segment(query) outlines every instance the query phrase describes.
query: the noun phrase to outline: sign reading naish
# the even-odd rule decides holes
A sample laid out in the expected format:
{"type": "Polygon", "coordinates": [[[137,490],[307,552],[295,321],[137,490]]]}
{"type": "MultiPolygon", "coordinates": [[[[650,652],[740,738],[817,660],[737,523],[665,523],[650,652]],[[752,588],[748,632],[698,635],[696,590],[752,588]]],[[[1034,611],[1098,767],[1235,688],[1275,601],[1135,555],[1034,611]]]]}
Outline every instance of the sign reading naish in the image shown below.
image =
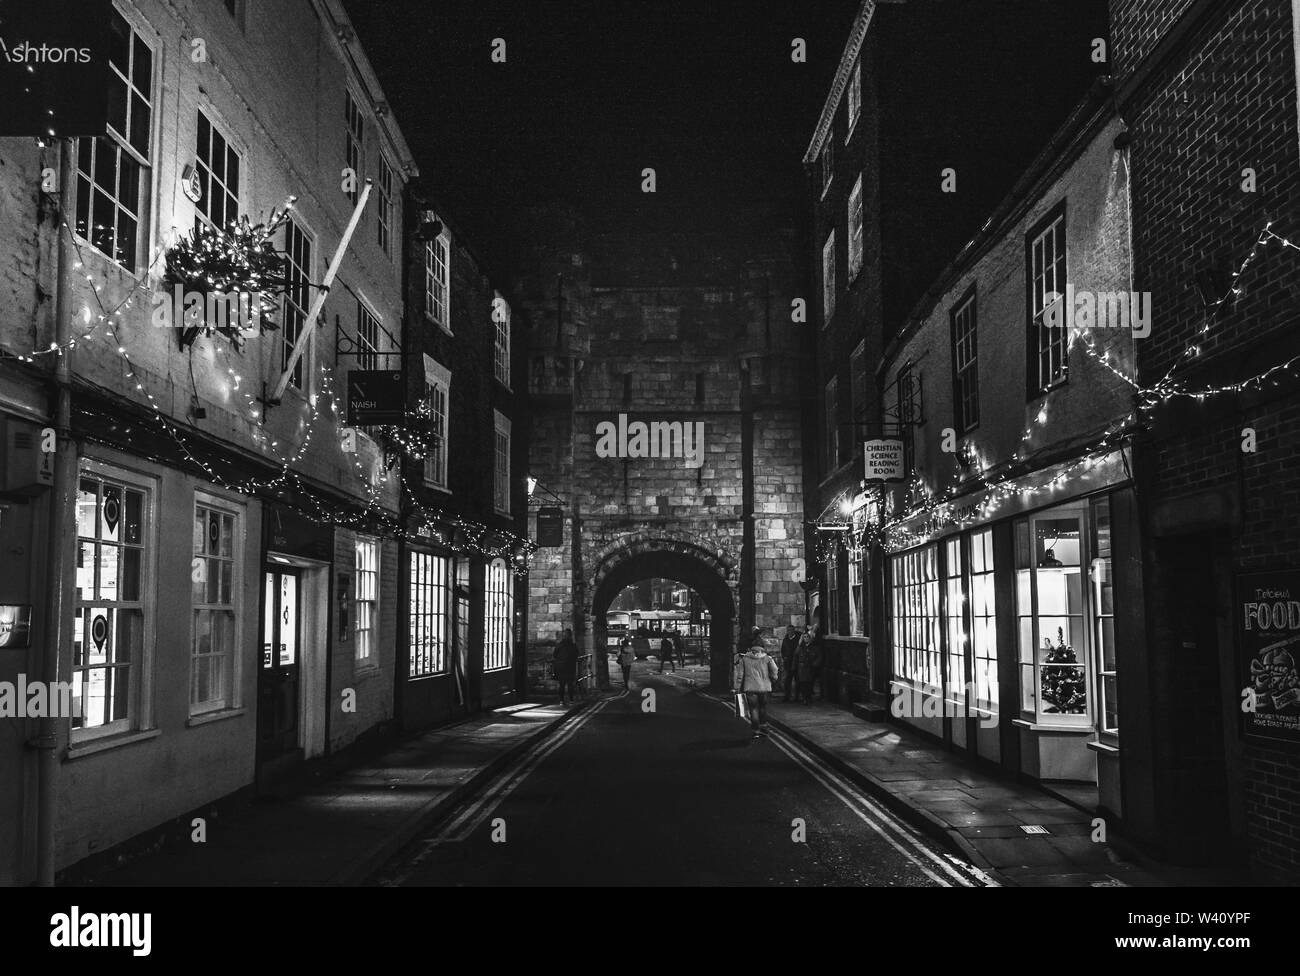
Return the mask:
{"type": "Polygon", "coordinates": [[[662,421],[628,421],[627,414],[619,414],[617,422],[603,421],[597,424],[595,433],[597,437],[596,454],[598,458],[683,458],[688,469],[702,466],[704,454],[704,422],[662,421]]]}

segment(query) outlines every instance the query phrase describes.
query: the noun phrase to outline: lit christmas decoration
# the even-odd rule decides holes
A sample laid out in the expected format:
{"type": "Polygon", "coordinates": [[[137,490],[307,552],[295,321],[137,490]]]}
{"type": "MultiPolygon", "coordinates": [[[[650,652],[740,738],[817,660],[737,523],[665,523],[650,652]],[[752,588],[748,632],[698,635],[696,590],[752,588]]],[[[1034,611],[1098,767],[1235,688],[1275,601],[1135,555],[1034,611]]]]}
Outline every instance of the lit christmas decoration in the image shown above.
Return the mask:
{"type": "MultiPolygon", "coordinates": [[[[272,238],[288,218],[291,205],[280,211],[274,211],[267,223],[252,224],[246,215],[231,221],[225,229],[202,224],[167,250],[164,284],[182,295],[221,296],[228,302],[239,296],[256,305],[254,319],[260,333],[278,329],[274,316],[278,308],[278,296],[285,284],[285,256],[276,249],[272,238]]],[[[239,315],[228,314],[211,321],[205,317],[195,322],[186,316],[183,343],[188,346],[200,335],[222,335],[240,350],[247,337],[239,315]]]]}

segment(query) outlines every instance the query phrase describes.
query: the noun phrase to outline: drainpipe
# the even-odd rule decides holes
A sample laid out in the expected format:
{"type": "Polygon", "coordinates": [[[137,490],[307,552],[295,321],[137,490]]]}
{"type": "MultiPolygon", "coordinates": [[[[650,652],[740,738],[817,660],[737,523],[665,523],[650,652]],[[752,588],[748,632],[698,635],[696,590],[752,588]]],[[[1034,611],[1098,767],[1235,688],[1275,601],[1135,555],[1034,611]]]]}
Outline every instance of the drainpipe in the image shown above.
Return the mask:
{"type": "MultiPolygon", "coordinates": [[[[61,139],[60,144],[60,188],[56,218],[57,268],[54,338],[63,352],[55,355],[54,378],[56,389],[55,427],[57,440],[48,532],[47,615],[40,678],[52,692],[59,680],[61,653],[70,643],[70,596],[64,584],[69,538],[73,535],[77,457],[71,430],[70,384],[72,373],[72,349],[66,348],[71,332],[68,308],[72,257],[61,229],[72,187],[72,139],[61,139]]],[[[30,744],[37,752],[36,853],[36,884],[53,887],[55,871],[55,831],[58,719],[46,715],[39,721],[37,737],[30,744]]]]}

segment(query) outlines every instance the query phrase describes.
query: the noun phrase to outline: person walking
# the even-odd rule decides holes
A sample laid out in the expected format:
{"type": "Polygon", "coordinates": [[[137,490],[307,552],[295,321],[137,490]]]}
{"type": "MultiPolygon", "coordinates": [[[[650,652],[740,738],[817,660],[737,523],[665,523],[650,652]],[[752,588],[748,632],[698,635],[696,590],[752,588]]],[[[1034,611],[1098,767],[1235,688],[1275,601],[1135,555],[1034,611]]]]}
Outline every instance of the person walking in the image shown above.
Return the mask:
{"type": "Polygon", "coordinates": [[[682,636],[679,630],[674,629],[671,634],[671,639],[673,644],[675,660],[680,663],[683,667],[687,666],[685,644],[682,636]]]}
{"type": "Polygon", "coordinates": [[[812,643],[814,650],[814,659],[813,682],[820,698],[825,700],[826,694],[824,676],[824,667],[826,654],[825,629],[820,622],[813,628],[812,637],[812,643]]]}
{"type": "Polygon", "coordinates": [[[561,704],[566,706],[576,699],[576,676],[578,649],[573,637],[572,629],[565,628],[556,644],[553,654],[553,673],[558,682],[561,704]]]}
{"type": "Polygon", "coordinates": [[[772,683],[778,680],[779,674],[777,663],[766,651],[763,645],[761,629],[756,627],[750,633],[749,649],[737,659],[737,665],[733,673],[733,683],[736,690],[744,693],[753,739],[768,734],[766,708],[768,696],[772,689],[772,683]]]}
{"type": "Polygon", "coordinates": [[[632,638],[626,635],[620,643],[620,648],[618,659],[622,672],[625,689],[630,689],[630,676],[635,658],[632,638]]]}
{"type": "Polygon", "coordinates": [[[806,705],[811,704],[813,682],[820,669],[821,650],[814,637],[814,630],[810,627],[800,639],[795,658],[795,666],[798,685],[799,700],[806,705]]]}
{"type": "Polygon", "coordinates": [[[784,688],[784,702],[790,702],[792,698],[792,691],[795,681],[795,657],[799,645],[800,635],[798,629],[794,624],[790,624],[780,646],[782,681],[784,688]]]}
{"type": "Polygon", "coordinates": [[[665,634],[660,643],[659,653],[660,659],[660,673],[663,673],[665,663],[671,663],[674,673],[676,669],[675,650],[671,635],[665,634]]]}

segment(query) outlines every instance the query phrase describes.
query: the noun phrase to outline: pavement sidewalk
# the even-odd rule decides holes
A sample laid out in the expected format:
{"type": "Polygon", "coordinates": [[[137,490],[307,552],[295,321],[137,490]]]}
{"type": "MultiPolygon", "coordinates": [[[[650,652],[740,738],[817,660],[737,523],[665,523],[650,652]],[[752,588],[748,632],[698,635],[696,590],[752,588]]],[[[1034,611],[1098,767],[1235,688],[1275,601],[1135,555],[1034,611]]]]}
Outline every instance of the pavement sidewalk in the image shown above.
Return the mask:
{"type": "Polygon", "coordinates": [[[1244,884],[1244,879],[1159,864],[1144,858],[1112,832],[1105,843],[1092,842],[1094,813],[1068,803],[1039,787],[981,771],[926,738],[895,725],[868,721],[831,703],[819,701],[806,705],[782,702],[774,695],[768,709],[772,723],[873,794],[892,812],[1006,884],[1021,886],[1155,886],[1244,884]],[[1023,826],[1034,826],[1043,832],[1026,833],[1023,826]]]}
{"type": "Polygon", "coordinates": [[[327,778],[282,795],[258,796],[208,820],[206,843],[191,843],[188,828],[182,838],[169,838],[155,851],[135,858],[120,867],[68,882],[74,884],[176,886],[199,885],[356,885],[440,816],[567,718],[599,698],[595,693],[587,701],[565,708],[542,697],[529,704],[514,705],[407,738],[365,757],[327,778]]]}

